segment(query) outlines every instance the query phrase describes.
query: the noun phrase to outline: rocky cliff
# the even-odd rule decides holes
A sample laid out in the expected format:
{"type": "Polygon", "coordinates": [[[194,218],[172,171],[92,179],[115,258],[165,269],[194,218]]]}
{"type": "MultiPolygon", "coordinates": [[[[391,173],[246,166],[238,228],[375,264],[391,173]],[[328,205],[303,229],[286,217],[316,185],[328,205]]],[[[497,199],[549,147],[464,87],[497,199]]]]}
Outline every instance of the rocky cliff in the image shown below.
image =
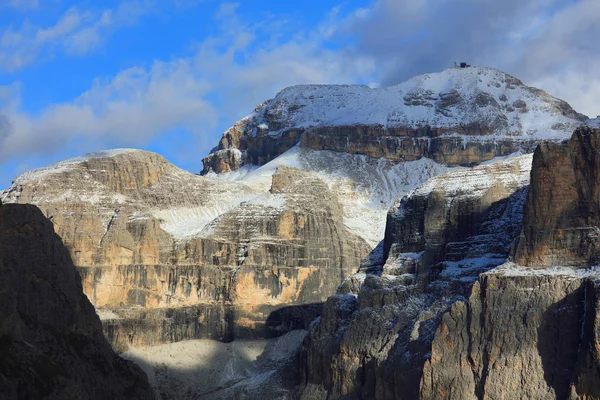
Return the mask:
{"type": "Polygon", "coordinates": [[[301,364],[307,385],[301,389],[301,398],[335,398],[418,399],[420,381],[424,364],[430,356],[432,342],[440,317],[456,301],[469,295],[471,287],[480,273],[487,271],[504,262],[508,256],[512,240],[519,234],[531,163],[531,155],[468,169],[462,169],[433,178],[397,203],[389,212],[385,239],[362,264],[359,272],[348,278],[335,295],[326,302],[321,318],[313,324],[304,345],[301,364]]]}
{"type": "Polygon", "coordinates": [[[534,270],[509,264],[497,270],[483,274],[475,285],[467,302],[459,301],[442,318],[434,339],[430,359],[426,362],[421,383],[420,399],[473,399],[496,398],[559,399],[595,399],[600,397],[598,319],[600,311],[598,300],[599,270],[579,272],[566,268],[534,270]]]}
{"type": "Polygon", "coordinates": [[[529,182],[530,156],[452,172],[432,179],[401,200],[389,213],[385,240],[363,262],[359,273],[351,276],[325,304],[321,318],[314,322],[304,343],[299,364],[305,383],[297,389],[298,398],[459,399],[526,398],[531,399],[592,399],[600,397],[598,319],[598,284],[600,269],[590,266],[597,255],[593,245],[594,210],[598,208],[598,196],[594,196],[596,142],[600,136],[600,129],[592,122],[577,130],[569,141],[559,145],[541,145],[535,153],[529,182]],[[511,251],[522,265],[506,261],[511,251]],[[587,234],[570,237],[570,231],[582,231],[587,234]]]}
{"type": "Polygon", "coordinates": [[[570,140],[562,143],[544,143],[539,146],[534,155],[531,190],[524,216],[523,234],[515,252],[515,262],[519,264],[540,267],[556,265],[590,266],[600,264],[600,207],[598,199],[600,195],[600,136],[591,123],[576,130],[570,140]]]}
{"type": "Polygon", "coordinates": [[[431,356],[425,367],[421,384],[421,398],[469,399],[525,397],[535,399],[593,399],[600,398],[598,318],[599,313],[597,284],[600,274],[595,262],[598,252],[595,242],[596,221],[594,217],[599,206],[599,197],[595,195],[598,143],[600,131],[595,120],[575,131],[571,139],[561,144],[541,144],[534,154],[530,188],[524,210],[523,228],[514,251],[514,260],[522,266],[511,263],[481,276],[474,287],[468,302],[458,302],[443,317],[434,341],[431,356]]]}
{"type": "Polygon", "coordinates": [[[0,205],[0,392],[5,399],[152,399],[153,395],[146,377],[136,365],[117,356],[113,351],[103,335],[101,323],[92,305],[83,293],[80,278],[61,239],[55,234],[52,225],[34,205],[0,205]]]}
{"type": "Polygon", "coordinates": [[[204,178],[178,169],[156,154],[140,151],[116,150],[65,161],[45,169],[33,171],[22,176],[3,195],[4,201],[35,204],[50,218],[69,251],[82,277],[84,290],[104,320],[105,333],[117,349],[125,350],[130,345],[144,345],[207,337],[222,340],[231,340],[236,337],[264,337],[297,328],[317,315],[319,308],[313,305],[322,303],[370,250],[369,246],[343,224],[342,208],[328,187],[318,178],[296,169],[283,166],[269,176],[267,184],[250,184],[204,178]],[[288,314],[303,316],[289,323],[286,312],[275,312],[281,307],[300,308],[288,314]]]}
{"type": "Polygon", "coordinates": [[[234,171],[245,165],[263,165],[299,143],[302,148],[364,155],[398,161],[416,160],[425,157],[447,165],[460,165],[480,162],[519,151],[532,151],[539,140],[564,139],[587,118],[577,113],[566,103],[538,89],[526,86],[516,78],[497,70],[480,67],[452,68],[439,73],[422,75],[395,86],[374,89],[357,85],[318,85],[298,86],[285,89],[274,98],[259,105],[252,114],[237,123],[224,133],[219,144],[204,161],[203,173],[234,171]]]}

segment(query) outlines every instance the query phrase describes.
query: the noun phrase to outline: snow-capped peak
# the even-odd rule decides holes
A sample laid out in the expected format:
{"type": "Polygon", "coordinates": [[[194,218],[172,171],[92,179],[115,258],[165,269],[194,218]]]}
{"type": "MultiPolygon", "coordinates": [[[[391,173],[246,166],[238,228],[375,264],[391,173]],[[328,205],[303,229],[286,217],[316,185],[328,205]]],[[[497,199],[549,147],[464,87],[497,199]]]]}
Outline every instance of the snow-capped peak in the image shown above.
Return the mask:
{"type": "Polygon", "coordinates": [[[447,130],[468,124],[477,123],[488,127],[497,136],[526,136],[543,139],[559,139],[572,131],[585,117],[577,113],[566,103],[549,95],[543,91],[525,86],[520,80],[496,69],[481,67],[455,68],[440,72],[421,75],[399,84],[388,87],[374,88],[363,85],[302,85],[289,87],[279,92],[275,98],[262,104],[247,119],[248,127],[254,135],[261,131],[267,131],[274,136],[288,129],[333,126],[367,125],[388,128],[417,128],[428,126],[447,130]]]}

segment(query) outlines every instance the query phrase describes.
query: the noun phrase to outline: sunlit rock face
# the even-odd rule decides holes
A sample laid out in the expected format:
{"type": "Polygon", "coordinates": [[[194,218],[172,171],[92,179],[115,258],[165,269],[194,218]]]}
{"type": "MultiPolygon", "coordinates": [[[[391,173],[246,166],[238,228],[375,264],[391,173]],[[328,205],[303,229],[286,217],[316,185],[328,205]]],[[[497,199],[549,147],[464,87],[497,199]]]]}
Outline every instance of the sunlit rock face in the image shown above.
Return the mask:
{"type": "Polygon", "coordinates": [[[307,325],[319,312],[319,306],[370,250],[366,242],[351,232],[343,223],[342,209],[336,198],[321,180],[298,169],[283,167],[275,171],[270,186],[217,180],[195,175],[178,169],[156,154],[140,151],[116,150],[70,160],[20,176],[3,195],[4,202],[35,203],[52,222],[68,249],[82,277],[84,290],[104,320],[105,333],[117,349],[124,350],[130,345],[143,345],[206,337],[229,341],[237,337],[264,337],[307,325]]]}
{"type": "Polygon", "coordinates": [[[577,113],[566,103],[538,89],[526,86],[516,78],[497,70],[480,67],[453,68],[437,73],[418,76],[395,86],[374,89],[358,85],[308,85],[286,88],[273,99],[260,104],[253,113],[225,132],[217,147],[204,160],[203,174],[212,171],[218,173],[234,171],[245,165],[262,165],[274,159],[297,144],[306,149],[336,151],[398,161],[410,161],[425,157],[447,165],[461,165],[480,162],[519,151],[532,151],[540,140],[560,140],[565,138],[587,118],[577,113]]]}
{"type": "Polygon", "coordinates": [[[51,224],[37,207],[30,205],[0,204],[0,396],[4,399],[85,399],[112,398],[153,399],[153,394],[146,377],[138,367],[116,355],[103,335],[101,323],[92,305],[83,293],[80,278],[61,239],[56,235],[51,224]]]}

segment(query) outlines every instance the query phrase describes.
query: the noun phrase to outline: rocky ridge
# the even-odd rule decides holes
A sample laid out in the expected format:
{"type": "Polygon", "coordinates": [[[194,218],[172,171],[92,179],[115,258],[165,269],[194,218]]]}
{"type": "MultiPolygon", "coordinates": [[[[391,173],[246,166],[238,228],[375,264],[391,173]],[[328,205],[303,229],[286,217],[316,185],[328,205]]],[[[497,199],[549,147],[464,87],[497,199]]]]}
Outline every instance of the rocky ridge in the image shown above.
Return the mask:
{"type": "Polygon", "coordinates": [[[512,239],[518,236],[532,158],[528,155],[473,168],[455,171],[435,177],[403,198],[389,212],[385,239],[362,264],[358,273],[349,277],[334,296],[327,300],[321,318],[313,324],[303,349],[302,364],[307,384],[301,391],[301,398],[386,398],[417,399],[423,366],[429,355],[436,327],[440,317],[456,300],[468,295],[479,274],[503,263],[508,257],[512,239]]]}
{"type": "Polygon", "coordinates": [[[52,225],[34,205],[4,205],[0,204],[0,338],[0,391],[3,399],[62,399],[69,398],[88,399],[111,398],[150,399],[154,397],[146,377],[136,365],[117,356],[113,351],[103,335],[101,323],[92,305],[83,293],[80,278],[61,240],[54,232],[52,225]]]}
{"type": "Polygon", "coordinates": [[[299,143],[302,148],[360,154],[397,161],[410,161],[425,157],[447,165],[461,165],[480,162],[519,151],[531,152],[539,140],[560,140],[566,137],[587,118],[576,112],[566,103],[538,89],[526,86],[519,80],[498,70],[481,67],[453,68],[437,73],[418,76],[395,86],[374,89],[358,85],[308,85],[286,88],[273,99],[260,104],[251,115],[241,120],[224,133],[219,144],[204,161],[203,173],[235,171],[245,165],[264,165],[299,143]]]}

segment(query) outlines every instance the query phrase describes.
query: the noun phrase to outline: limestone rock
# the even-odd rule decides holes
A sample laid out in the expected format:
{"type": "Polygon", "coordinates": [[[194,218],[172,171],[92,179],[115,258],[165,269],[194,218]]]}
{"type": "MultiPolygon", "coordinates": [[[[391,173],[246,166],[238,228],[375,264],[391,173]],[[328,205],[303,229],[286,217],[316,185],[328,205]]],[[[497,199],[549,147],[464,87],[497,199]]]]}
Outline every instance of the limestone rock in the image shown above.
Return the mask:
{"type": "Polygon", "coordinates": [[[542,143],[533,156],[532,183],[525,210],[523,230],[514,256],[516,264],[538,267],[546,267],[554,265],[565,265],[585,267],[598,264],[600,251],[600,160],[600,129],[587,126],[577,129],[569,140],[563,143],[542,143]]]}
{"type": "Polygon", "coordinates": [[[364,155],[398,161],[410,161],[425,157],[447,165],[460,165],[477,163],[520,151],[531,152],[540,140],[563,140],[588,117],[577,113],[566,103],[540,90],[526,86],[516,78],[497,70],[480,67],[464,68],[451,68],[440,73],[418,76],[398,85],[377,89],[356,85],[308,85],[291,87],[283,90],[273,99],[260,104],[252,114],[237,123],[224,133],[219,145],[203,161],[203,174],[235,171],[245,165],[262,165],[274,159],[299,143],[302,148],[364,155]]]}
{"type": "Polygon", "coordinates": [[[597,378],[599,361],[597,349],[599,344],[597,334],[598,297],[597,272],[587,276],[565,268],[561,271],[542,270],[532,273],[529,269],[508,266],[481,275],[467,303],[458,301],[443,317],[434,338],[430,359],[426,362],[421,383],[420,399],[468,399],[501,398],[556,399],[587,399],[600,397],[600,382],[597,378]]]}
{"type": "Polygon", "coordinates": [[[18,178],[2,197],[4,201],[36,204],[50,218],[69,251],[82,277],[84,291],[103,317],[105,333],[117,350],[124,351],[131,345],[137,346],[200,338],[211,338],[228,341],[238,337],[263,337],[303,328],[318,311],[314,305],[321,303],[332,293],[345,277],[353,272],[371,247],[344,225],[342,207],[327,185],[313,175],[296,169],[283,167],[268,177],[268,185],[224,181],[199,176],[180,170],[155,153],[131,150],[115,150],[65,161],[45,169],[33,171],[18,178]],[[305,315],[299,321],[295,315],[305,315]]]}
{"type": "Polygon", "coordinates": [[[433,178],[401,200],[389,212],[385,240],[364,260],[358,273],[346,279],[335,296],[330,297],[325,304],[320,319],[313,324],[302,351],[300,366],[306,383],[299,388],[300,398],[339,398],[418,399],[423,366],[431,351],[431,346],[440,318],[457,300],[467,297],[479,274],[505,262],[513,240],[519,232],[531,164],[531,155],[516,158],[468,169],[461,169],[433,178]]]}
{"type": "Polygon", "coordinates": [[[102,327],[92,305],[82,292],[81,280],[61,240],[54,232],[51,224],[34,205],[0,205],[0,392],[5,399],[61,399],[70,398],[87,399],[112,398],[151,399],[153,395],[146,377],[138,367],[116,355],[102,334],[102,327]]]}

